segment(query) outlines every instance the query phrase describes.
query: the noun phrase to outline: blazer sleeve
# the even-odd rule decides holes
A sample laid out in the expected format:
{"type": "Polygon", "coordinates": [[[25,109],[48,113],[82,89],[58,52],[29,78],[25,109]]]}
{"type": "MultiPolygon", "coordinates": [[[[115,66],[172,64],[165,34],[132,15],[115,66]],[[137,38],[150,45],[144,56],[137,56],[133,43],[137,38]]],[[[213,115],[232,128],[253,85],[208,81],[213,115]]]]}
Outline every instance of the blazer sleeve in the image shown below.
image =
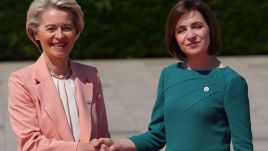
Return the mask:
{"type": "Polygon", "coordinates": [[[16,136],[18,143],[18,149],[25,151],[36,151],[40,150],[47,151],[58,150],[71,151],[75,151],[77,146],[77,142],[70,142],[59,140],[49,139],[42,135],[38,123],[37,114],[36,112],[34,103],[33,103],[29,89],[20,77],[20,76],[16,74],[12,74],[9,79],[8,85],[9,93],[9,98],[8,109],[10,118],[10,122],[13,130],[16,136]]]}
{"type": "Polygon", "coordinates": [[[253,151],[252,136],[250,117],[249,99],[248,96],[248,87],[246,82],[244,78],[240,76],[236,76],[236,77],[231,79],[227,84],[224,100],[224,105],[228,120],[230,128],[232,141],[233,145],[235,151],[253,151]]]}
{"type": "Polygon", "coordinates": [[[163,111],[164,105],[164,69],[161,73],[159,82],[158,87],[157,95],[155,105],[154,105],[151,117],[151,121],[148,127],[148,131],[144,133],[134,136],[129,137],[129,138],[135,145],[138,151],[152,151],[159,150],[164,147],[164,146],[166,142],[165,132],[164,115],[163,111]]]}
{"type": "Polygon", "coordinates": [[[99,73],[97,69],[96,68],[97,77],[96,84],[96,88],[94,94],[97,98],[96,97],[97,101],[96,108],[97,108],[97,112],[98,130],[98,138],[110,138],[110,134],[109,132],[107,119],[106,110],[105,106],[103,93],[102,88],[102,86],[99,73]]]}

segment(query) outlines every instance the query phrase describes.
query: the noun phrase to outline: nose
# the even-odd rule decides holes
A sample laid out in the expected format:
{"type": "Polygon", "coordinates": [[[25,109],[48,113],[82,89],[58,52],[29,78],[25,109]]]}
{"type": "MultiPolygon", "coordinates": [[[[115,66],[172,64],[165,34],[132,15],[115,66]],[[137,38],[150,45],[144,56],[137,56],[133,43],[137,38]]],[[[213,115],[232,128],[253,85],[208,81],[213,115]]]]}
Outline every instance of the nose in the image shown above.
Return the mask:
{"type": "Polygon", "coordinates": [[[62,30],[60,29],[59,28],[55,34],[55,38],[60,39],[64,38],[64,34],[62,30]]]}
{"type": "Polygon", "coordinates": [[[191,42],[191,43],[195,42],[197,38],[196,39],[196,35],[191,29],[187,31],[186,36],[187,40],[191,42]]]}

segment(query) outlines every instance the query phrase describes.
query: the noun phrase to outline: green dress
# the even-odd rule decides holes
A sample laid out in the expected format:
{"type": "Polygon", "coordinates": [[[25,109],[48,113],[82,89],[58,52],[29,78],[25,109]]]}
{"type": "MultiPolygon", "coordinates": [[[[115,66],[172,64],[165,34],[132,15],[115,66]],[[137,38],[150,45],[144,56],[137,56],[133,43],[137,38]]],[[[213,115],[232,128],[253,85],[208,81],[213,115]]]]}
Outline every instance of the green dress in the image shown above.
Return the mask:
{"type": "Polygon", "coordinates": [[[129,138],[136,146],[138,151],[156,151],[160,149],[166,144],[166,151],[229,151],[231,138],[235,151],[253,151],[251,126],[247,83],[244,78],[228,66],[221,68],[217,68],[207,71],[200,71],[184,69],[181,62],[180,63],[171,65],[162,70],[159,82],[157,96],[153,110],[150,123],[147,132],[129,138]]]}

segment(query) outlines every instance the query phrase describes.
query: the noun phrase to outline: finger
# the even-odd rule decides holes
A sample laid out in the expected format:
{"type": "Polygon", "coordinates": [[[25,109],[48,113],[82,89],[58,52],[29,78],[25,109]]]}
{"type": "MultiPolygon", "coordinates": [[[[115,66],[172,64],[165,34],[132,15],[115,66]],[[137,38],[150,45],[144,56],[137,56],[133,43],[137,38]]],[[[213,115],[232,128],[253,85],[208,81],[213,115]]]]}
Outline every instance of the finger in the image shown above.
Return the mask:
{"type": "Polygon", "coordinates": [[[101,144],[99,140],[97,139],[93,139],[89,142],[95,147],[96,147],[100,145],[101,144]]]}
{"type": "Polygon", "coordinates": [[[106,144],[107,146],[111,146],[113,143],[113,141],[109,138],[100,138],[99,140],[101,144],[106,144]]]}
{"type": "Polygon", "coordinates": [[[99,151],[109,151],[109,147],[107,145],[103,144],[101,146],[101,150],[99,151]]]}
{"type": "Polygon", "coordinates": [[[109,148],[110,151],[116,151],[116,149],[115,145],[111,145],[109,148]]]}

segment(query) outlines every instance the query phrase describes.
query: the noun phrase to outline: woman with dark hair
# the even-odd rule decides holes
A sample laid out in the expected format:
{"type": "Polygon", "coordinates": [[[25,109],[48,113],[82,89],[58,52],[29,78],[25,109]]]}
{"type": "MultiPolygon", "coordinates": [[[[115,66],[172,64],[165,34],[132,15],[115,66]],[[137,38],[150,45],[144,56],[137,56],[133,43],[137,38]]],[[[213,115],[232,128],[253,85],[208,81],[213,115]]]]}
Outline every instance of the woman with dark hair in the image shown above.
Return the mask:
{"type": "Polygon", "coordinates": [[[247,82],[244,78],[235,71],[229,67],[224,65],[216,56],[220,50],[221,37],[219,25],[217,20],[210,8],[202,0],[182,0],[173,7],[168,16],[166,23],[166,45],[168,50],[171,55],[182,61],[164,68],[161,72],[156,101],[153,110],[150,124],[147,132],[121,140],[100,139],[98,143],[103,143],[109,146],[111,150],[123,150],[128,151],[132,150],[145,151],[155,151],[160,149],[166,144],[166,151],[229,151],[231,139],[235,151],[251,151],[253,150],[247,82]]]}

